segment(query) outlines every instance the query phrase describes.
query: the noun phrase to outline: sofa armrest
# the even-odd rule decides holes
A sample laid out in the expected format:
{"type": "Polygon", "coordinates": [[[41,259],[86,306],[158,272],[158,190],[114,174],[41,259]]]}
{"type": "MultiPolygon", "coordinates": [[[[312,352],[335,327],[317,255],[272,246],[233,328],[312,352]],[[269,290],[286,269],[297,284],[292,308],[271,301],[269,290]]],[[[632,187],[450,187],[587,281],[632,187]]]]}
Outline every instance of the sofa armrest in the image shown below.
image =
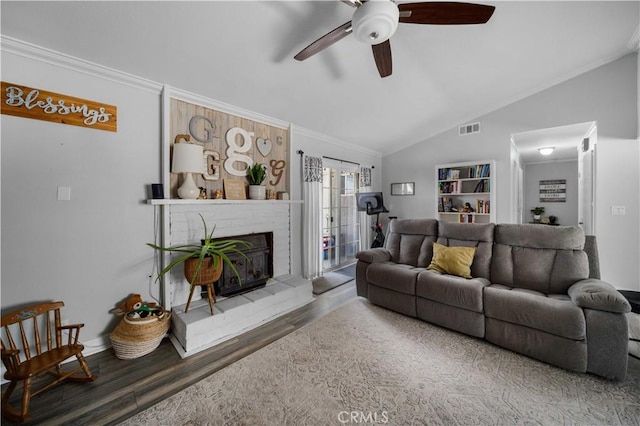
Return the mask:
{"type": "Polygon", "coordinates": [[[568,290],[568,295],[576,305],[585,308],[616,313],[627,313],[631,311],[631,306],[624,296],[620,293],[610,284],[604,281],[597,279],[586,279],[574,283],[568,290]]]}
{"type": "Polygon", "coordinates": [[[383,248],[375,248],[361,251],[356,254],[356,258],[361,261],[368,263],[376,263],[383,262],[391,260],[391,254],[387,249],[383,248]]]}
{"type": "Polygon", "coordinates": [[[358,261],[356,267],[356,291],[358,296],[368,298],[368,283],[366,277],[367,270],[370,265],[374,263],[379,263],[391,260],[391,254],[386,248],[374,248],[361,251],[356,254],[358,261]]]}

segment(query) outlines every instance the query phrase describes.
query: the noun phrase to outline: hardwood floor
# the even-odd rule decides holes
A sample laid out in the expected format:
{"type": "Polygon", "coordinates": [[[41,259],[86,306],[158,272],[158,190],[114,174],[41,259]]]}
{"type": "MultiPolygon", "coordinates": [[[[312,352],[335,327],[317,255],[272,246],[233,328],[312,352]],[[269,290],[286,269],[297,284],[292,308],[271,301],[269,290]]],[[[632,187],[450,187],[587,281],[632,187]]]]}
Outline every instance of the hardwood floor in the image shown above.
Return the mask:
{"type": "MultiPolygon", "coordinates": [[[[311,303],[233,339],[182,360],[167,338],[153,353],[134,360],[118,360],[111,349],[87,357],[90,369],[100,377],[94,382],[81,384],[65,383],[34,397],[31,404],[32,420],[26,424],[59,425],[105,425],[116,424],[215,372],[246,356],[356,298],[355,280],[318,296],[311,303]]],[[[21,391],[19,387],[12,397],[12,403],[16,407],[21,391]]],[[[12,424],[3,419],[2,425],[12,424]]]]}

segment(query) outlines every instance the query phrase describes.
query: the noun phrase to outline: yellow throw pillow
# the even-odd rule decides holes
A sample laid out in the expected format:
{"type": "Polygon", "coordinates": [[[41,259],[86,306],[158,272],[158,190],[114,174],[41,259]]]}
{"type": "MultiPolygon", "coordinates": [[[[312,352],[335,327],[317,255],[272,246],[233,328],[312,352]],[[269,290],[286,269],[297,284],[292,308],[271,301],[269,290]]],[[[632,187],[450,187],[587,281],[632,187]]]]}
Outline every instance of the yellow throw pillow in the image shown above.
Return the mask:
{"type": "Polygon", "coordinates": [[[426,269],[434,270],[438,272],[468,278],[472,278],[470,269],[476,251],[476,247],[448,247],[434,242],[433,247],[433,256],[431,264],[426,269]]]}

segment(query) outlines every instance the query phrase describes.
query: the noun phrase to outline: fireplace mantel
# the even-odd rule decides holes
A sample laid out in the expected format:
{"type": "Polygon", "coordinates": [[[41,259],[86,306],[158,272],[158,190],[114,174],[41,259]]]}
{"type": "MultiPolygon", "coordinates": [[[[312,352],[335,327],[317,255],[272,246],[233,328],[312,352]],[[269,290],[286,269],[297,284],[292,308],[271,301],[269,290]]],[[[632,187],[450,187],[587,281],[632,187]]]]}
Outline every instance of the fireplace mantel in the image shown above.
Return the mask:
{"type": "Polygon", "coordinates": [[[217,199],[198,200],[178,199],[148,199],[146,204],[155,205],[184,205],[197,204],[201,205],[242,204],[270,203],[283,204],[302,204],[303,200],[239,200],[217,199]]]}

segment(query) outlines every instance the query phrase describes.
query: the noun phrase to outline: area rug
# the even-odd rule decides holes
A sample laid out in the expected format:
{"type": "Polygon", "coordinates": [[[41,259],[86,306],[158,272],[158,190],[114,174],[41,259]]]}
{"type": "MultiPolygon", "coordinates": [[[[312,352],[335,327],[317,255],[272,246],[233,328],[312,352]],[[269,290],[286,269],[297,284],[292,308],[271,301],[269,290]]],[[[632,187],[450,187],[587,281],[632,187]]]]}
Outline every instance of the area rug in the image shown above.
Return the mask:
{"type": "Polygon", "coordinates": [[[347,275],[341,273],[335,272],[329,272],[320,277],[313,279],[312,284],[313,290],[313,294],[318,295],[337,287],[342,285],[352,280],[353,278],[347,275]]]}
{"type": "Polygon", "coordinates": [[[438,425],[638,425],[640,417],[640,362],[630,358],[628,376],[624,382],[614,382],[591,375],[569,372],[497,347],[484,341],[454,332],[374,306],[362,299],[357,299],[193,385],[122,423],[126,425],[334,425],[348,424],[438,425]]]}

